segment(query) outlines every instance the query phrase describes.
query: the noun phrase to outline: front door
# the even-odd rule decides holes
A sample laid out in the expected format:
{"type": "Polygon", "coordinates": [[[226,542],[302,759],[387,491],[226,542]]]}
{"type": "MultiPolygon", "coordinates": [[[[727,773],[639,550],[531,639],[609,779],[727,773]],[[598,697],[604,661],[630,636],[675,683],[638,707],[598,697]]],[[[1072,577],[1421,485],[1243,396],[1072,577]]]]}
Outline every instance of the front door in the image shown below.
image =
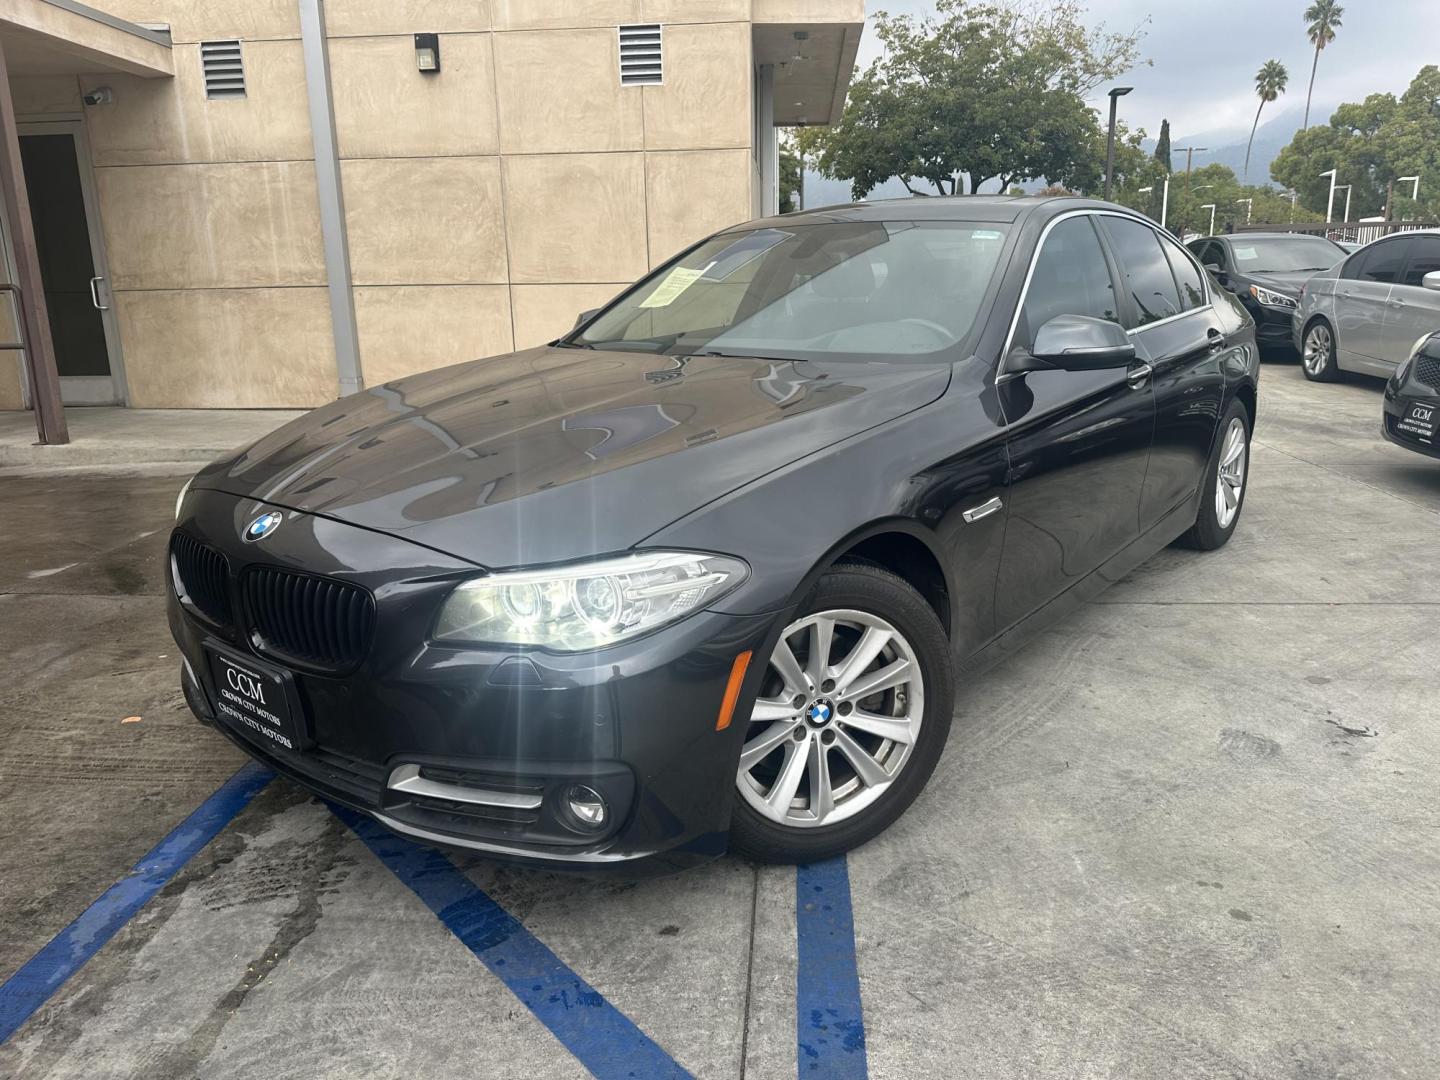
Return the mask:
{"type": "Polygon", "coordinates": [[[1406,359],[1417,339],[1440,329],[1440,291],[1425,288],[1422,283],[1426,274],[1440,271],[1440,235],[1417,233],[1410,238],[1409,258],[1403,277],[1393,288],[1388,298],[1380,359],[1397,366],[1406,359]]]}
{"type": "Polygon", "coordinates": [[[1409,236],[1377,240],[1346,261],[1335,284],[1335,306],[1339,348],[1364,359],[1375,360],[1383,355],[1383,333],[1388,301],[1394,284],[1403,273],[1411,242],[1409,236]]]}
{"type": "Polygon", "coordinates": [[[19,142],[63,402],[72,405],[109,405],[123,402],[123,386],[118,367],[117,331],[114,325],[90,170],[81,123],[75,122],[19,124],[19,142]]]}
{"type": "MultiPolygon", "coordinates": [[[[1007,629],[1083,579],[1139,536],[1139,511],[1155,419],[1155,400],[1151,379],[1122,368],[1098,371],[1039,370],[1001,376],[999,399],[1006,424],[1010,463],[1009,510],[996,598],[997,630],[1007,629]]],[[[1012,348],[1027,349],[1039,328],[1056,315],[1078,314],[1120,322],[1123,308],[1090,214],[1061,219],[1044,238],[1016,325],[1012,348]]]]}

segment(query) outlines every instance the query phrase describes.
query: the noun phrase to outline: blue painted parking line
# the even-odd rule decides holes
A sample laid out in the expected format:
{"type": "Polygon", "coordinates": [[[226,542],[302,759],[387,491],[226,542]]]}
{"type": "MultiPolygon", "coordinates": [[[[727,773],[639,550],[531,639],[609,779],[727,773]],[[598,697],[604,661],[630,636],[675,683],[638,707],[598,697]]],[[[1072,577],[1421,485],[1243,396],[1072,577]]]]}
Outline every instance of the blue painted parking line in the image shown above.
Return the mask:
{"type": "Polygon", "coordinates": [[[272,772],[252,762],[244,766],[112,886],[0,986],[0,1042],[4,1042],[79,969],[195,855],[209,843],[273,778],[272,772]]]}
{"type": "Polygon", "coordinates": [[[420,846],[394,834],[368,818],[333,804],[331,808],[405,885],[409,887],[456,937],[534,1014],[587,1069],[600,1079],[690,1077],[689,1073],[511,915],[472,882],[441,852],[420,846]]]}
{"type": "Polygon", "coordinates": [[[831,1080],[863,1080],[868,1074],[862,1007],[856,960],[850,884],[844,855],[819,863],[796,867],[797,973],[797,1064],[799,1077],[821,1076],[831,1080]]]}

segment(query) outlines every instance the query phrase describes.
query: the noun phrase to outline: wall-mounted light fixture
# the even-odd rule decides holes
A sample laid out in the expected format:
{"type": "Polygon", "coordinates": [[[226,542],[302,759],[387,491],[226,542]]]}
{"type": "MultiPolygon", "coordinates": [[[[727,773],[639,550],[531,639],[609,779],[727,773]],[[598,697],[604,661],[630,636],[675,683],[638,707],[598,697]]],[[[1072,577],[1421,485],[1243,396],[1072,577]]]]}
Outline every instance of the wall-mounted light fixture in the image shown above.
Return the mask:
{"type": "Polygon", "coordinates": [[[440,51],[437,33],[415,33],[414,40],[417,69],[423,74],[435,74],[441,70],[440,51]]]}
{"type": "Polygon", "coordinates": [[[114,94],[112,88],[108,86],[102,86],[85,93],[82,98],[83,103],[88,106],[93,106],[114,103],[114,94]]]}

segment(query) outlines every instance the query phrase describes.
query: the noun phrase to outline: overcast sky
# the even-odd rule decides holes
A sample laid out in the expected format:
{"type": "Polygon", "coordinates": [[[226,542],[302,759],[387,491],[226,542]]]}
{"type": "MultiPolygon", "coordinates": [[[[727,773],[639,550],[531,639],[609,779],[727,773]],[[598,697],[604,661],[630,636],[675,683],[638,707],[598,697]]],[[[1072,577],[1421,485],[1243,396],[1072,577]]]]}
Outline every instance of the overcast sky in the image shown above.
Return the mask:
{"type": "MultiPolygon", "coordinates": [[[[1290,72],[1289,88],[1278,104],[1303,110],[1312,54],[1302,17],[1307,0],[1088,0],[1088,22],[1127,31],[1143,23],[1142,57],[1154,61],[1118,78],[1114,85],[1132,85],[1135,92],[1120,101],[1120,119],[1155,136],[1162,117],[1169,117],[1174,136],[1223,132],[1247,134],[1257,104],[1252,77],[1265,60],[1278,58],[1290,72]]],[[[1337,39],[1322,53],[1315,85],[1315,102],[1331,106],[1379,91],[1401,92],[1425,63],[1440,63],[1440,0],[1347,0],[1337,39]]],[[[867,0],[867,12],[933,13],[933,0],[867,0]]],[[[875,57],[879,45],[867,30],[859,54],[862,67],[875,57]]],[[[1329,109],[1322,109],[1321,121],[1328,119],[1329,109]]]]}

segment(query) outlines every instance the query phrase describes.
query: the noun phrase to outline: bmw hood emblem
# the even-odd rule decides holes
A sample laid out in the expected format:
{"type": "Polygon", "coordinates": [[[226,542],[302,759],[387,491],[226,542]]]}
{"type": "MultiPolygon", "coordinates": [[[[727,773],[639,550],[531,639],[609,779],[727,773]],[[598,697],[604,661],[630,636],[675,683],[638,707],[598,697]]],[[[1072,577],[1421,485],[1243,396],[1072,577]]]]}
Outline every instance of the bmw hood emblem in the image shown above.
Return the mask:
{"type": "Polygon", "coordinates": [[[279,526],[284,518],[280,511],[271,511],[256,518],[244,529],[243,536],[244,542],[253,542],[263,539],[275,531],[279,526]]]}

